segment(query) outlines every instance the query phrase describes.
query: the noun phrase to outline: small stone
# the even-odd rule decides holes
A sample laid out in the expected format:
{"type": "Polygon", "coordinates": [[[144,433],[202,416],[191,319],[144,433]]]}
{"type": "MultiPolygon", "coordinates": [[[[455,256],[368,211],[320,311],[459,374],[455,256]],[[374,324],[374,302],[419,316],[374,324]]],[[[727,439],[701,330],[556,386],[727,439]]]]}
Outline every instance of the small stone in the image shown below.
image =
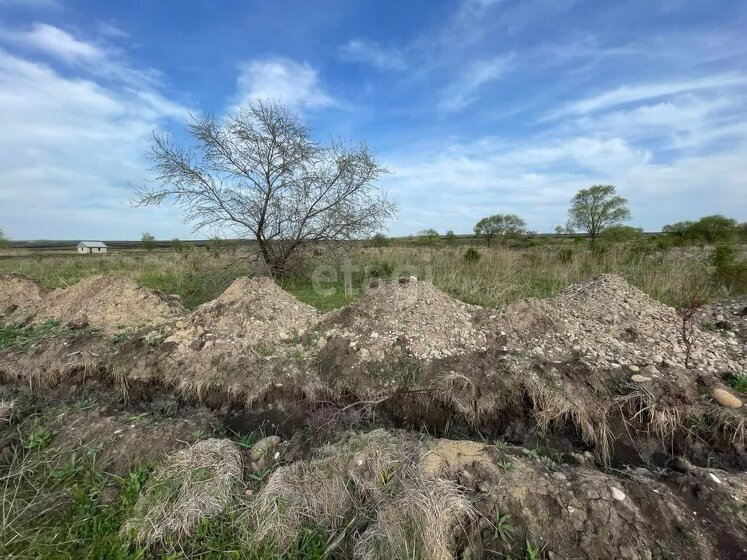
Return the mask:
{"type": "Polygon", "coordinates": [[[259,462],[266,457],[270,455],[270,452],[276,448],[282,441],[279,436],[273,435],[264,438],[255,443],[252,447],[249,454],[250,460],[254,462],[259,462]]]}
{"type": "Polygon", "coordinates": [[[655,365],[651,364],[651,365],[646,366],[643,371],[648,375],[653,376],[655,376],[659,374],[659,370],[658,369],[655,365]]]}
{"type": "Polygon", "coordinates": [[[650,382],[651,378],[650,377],[638,374],[634,374],[636,375],[632,375],[630,379],[635,382],[637,383],[641,383],[650,382]]]}
{"type": "Polygon", "coordinates": [[[635,365],[631,365],[627,367],[630,371],[635,373],[639,371],[641,369],[637,366],[635,365]]]}
{"type": "Polygon", "coordinates": [[[611,487],[610,490],[611,488],[612,497],[616,500],[621,502],[625,500],[626,496],[621,490],[615,487],[611,487]]]}
{"type": "Polygon", "coordinates": [[[709,473],[709,476],[715,483],[720,484],[722,483],[721,479],[714,474],[713,473],[709,473]]]}
{"type": "Polygon", "coordinates": [[[738,398],[727,391],[723,389],[719,388],[712,389],[711,395],[716,402],[720,405],[728,408],[732,408],[736,409],[742,407],[742,401],[738,398]]]}
{"type": "Polygon", "coordinates": [[[653,358],[653,362],[658,365],[661,365],[664,361],[664,357],[661,355],[655,355],[653,358]]]}

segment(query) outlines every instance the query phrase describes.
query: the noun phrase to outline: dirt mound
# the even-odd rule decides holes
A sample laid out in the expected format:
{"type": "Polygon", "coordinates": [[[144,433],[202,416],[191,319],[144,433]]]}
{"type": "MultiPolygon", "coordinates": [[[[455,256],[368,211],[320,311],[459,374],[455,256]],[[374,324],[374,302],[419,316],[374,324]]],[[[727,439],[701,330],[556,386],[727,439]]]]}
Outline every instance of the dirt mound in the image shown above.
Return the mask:
{"type": "Polygon", "coordinates": [[[294,297],[277,286],[271,278],[241,278],[236,280],[216,299],[200,306],[192,313],[176,324],[176,330],[168,340],[180,344],[195,345],[195,340],[201,339],[217,345],[266,346],[278,341],[285,341],[296,338],[318,319],[318,314],[314,308],[299,301],[294,297]]]}
{"type": "Polygon", "coordinates": [[[176,296],[168,296],[160,292],[145,288],[129,278],[112,275],[100,275],[87,278],[68,288],[51,291],[40,303],[34,321],[54,319],[80,327],[89,326],[109,332],[125,329],[134,329],[147,326],[157,326],[184,314],[185,310],[176,296]]]}
{"type": "Polygon", "coordinates": [[[14,274],[0,275],[0,320],[12,314],[16,314],[24,311],[32,307],[44,297],[48,290],[42,287],[36,282],[23,276],[14,274]]]}
{"type": "Polygon", "coordinates": [[[279,287],[269,278],[242,278],[234,281],[218,298],[199,307],[194,312],[175,323],[164,340],[164,348],[171,348],[164,360],[169,366],[164,372],[168,383],[176,386],[181,392],[202,398],[211,391],[229,394],[236,398],[245,398],[248,404],[261,397],[273,386],[291,383],[297,386],[307,387],[310,383],[294,380],[302,362],[302,357],[296,346],[305,330],[317,321],[319,315],[314,308],[302,303],[279,287]]]}
{"type": "Polygon", "coordinates": [[[455,300],[429,283],[410,278],[388,283],[381,283],[370,289],[357,301],[341,309],[333,311],[324,316],[317,330],[320,335],[319,346],[332,342],[335,346],[346,345],[355,352],[356,360],[362,362],[380,360],[394,352],[405,354],[419,360],[435,359],[463,354],[486,346],[486,335],[472,322],[472,314],[475,307],[455,300]]]}
{"type": "Polygon", "coordinates": [[[661,375],[662,368],[689,367],[713,373],[724,371],[740,372],[745,366],[744,357],[736,358],[740,351],[735,341],[703,331],[692,323],[692,345],[689,363],[685,363],[687,350],[681,318],[674,309],[654,300],[618,276],[606,274],[569,287],[555,296],[543,301],[527,300],[507,306],[492,317],[506,335],[509,352],[518,355],[522,354],[551,361],[578,357],[595,368],[604,370],[626,368],[628,372],[655,378],[661,375]]]}

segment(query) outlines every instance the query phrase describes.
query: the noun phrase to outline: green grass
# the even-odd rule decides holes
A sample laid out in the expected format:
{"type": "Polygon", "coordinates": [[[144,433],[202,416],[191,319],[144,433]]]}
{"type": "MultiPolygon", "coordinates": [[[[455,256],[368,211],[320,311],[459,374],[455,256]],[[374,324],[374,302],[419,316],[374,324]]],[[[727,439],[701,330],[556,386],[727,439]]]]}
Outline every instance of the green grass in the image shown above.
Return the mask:
{"type": "MultiPolygon", "coordinates": [[[[151,466],[143,465],[133,468],[125,477],[118,477],[101,469],[98,463],[99,448],[81,448],[64,455],[49,444],[54,434],[40,422],[44,416],[36,416],[19,426],[21,438],[13,448],[9,463],[0,466],[0,490],[3,506],[0,510],[0,558],[35,558],[45,560],[148,560],[159,558],[174,560],[198,559],[203,560],[245,559],[254,560],[320,560],[324,558],[335,558],[333,537],[312,528],[305,529],[287,553],[279,554],[272,542],[256,543],[245,541],[242,532],[235,522],[235,512],[229,511],[222,516],[202,520],[193,536],[181,543],[177,551],[155,550],[134,545],[129,537],[121,533],[121,527],[141,494],[152,471],[151,466]],[[118,492],[105,499],[113,487],[119,488],[118,492]]],[[[210,478],[211,473],[207,470],[194,476],[210,478]]]]}
{"type": "Polygon", "coordinates": [[[728,384],[737,391],[743,393],[747,393],[747,374],[741,373],[732,375],[728,380],[728,384]]]}
{"type": "Polygon", "coordinates": [[[59,321],[50,320],[38,325],[16,325],[0,326],[0,351],[8,350],[25,351],[36,343],[47,338],[66,336],[74,336],[75,332],[65,326],[61,325],[59,321]]]}
{"type": "MultiPolygon", "coordinates": [[[[303,301],[323,312],[345,305],[361,295],[371,278],[378,277],[386,279],[412,274],[430,281],[456,299],[485,306],[500,305],[528,297],[547,297],[571,284],[601,273],[617,273],[656,299],[675,306],[682,306],[696,297],[707,300],[746,294],[747,286],[739,283],[724,285],[707,259],[708,249],[656,249],[655,245],[618,244],[605,246],[604,250],[590,251],[586,244],[560,243],[512,248],[506,245],[480,248],[482,256],[478,262],[464,262],[465,244],[428,247],[398,244],[377,248],[367,247],[350,254],[346,261],[321,263],[327,268],[316,268],[317,263],[311,263],[299,277],[283,280],[280,285],[303,301]],[[330,280],[315,283],[314,278],[330,280]]],[[[40,281],[45,286],[55,288],[68,286],[87,276],[110,273],[131,277],[148,287],[179,295],[186,306],[192,308],[219,295],[235,278],[258,273],[257,265],[250,263],[245,252],[218,253],[195,249],[181,252],[162,250],[147,252],[116,250],[104,256],[90,256],[71,254],[28,254],[0,260],[0,273],[19,273],[40,281]]]]}

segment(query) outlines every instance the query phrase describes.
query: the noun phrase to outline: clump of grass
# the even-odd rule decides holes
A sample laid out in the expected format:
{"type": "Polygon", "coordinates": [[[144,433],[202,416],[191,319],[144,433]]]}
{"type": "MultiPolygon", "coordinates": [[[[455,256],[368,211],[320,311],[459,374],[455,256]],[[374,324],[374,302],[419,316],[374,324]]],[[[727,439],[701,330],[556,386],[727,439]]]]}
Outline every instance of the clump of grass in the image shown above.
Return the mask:
{"type": "Polygon", "coordinates": [[[742,393],[747,393],[747,374],[743,373],[738,373],[730,376],[727,382],[729,386],[742,393]]]}
{"type": "Polygon", "coordinates": [[[61,325],[59,321],[53,320],[49,320],[37,325],[22,325],[16,324],[4,326],[0,326],[0,351],[13,350],[22,352],[27,350],[32,346],[42,340],[49,338],[61,336],[69,336],[72,332],[68,327],[61,325]]]}
{"type": "Polygon", "coordinates": [[[240,453],[235,444],[229,440],[209,439],[200,441],[189,448],[172,454],[151,476],[144,491],[139,497],[121,532],[140,544],[173,546],[194,533],[201,519],[221,514],[233,501],[240,490],[242,477],[242,465],[240,453]]]}
{"type": "Polygon", "coordinates": [[[274,472],[257,495],[243,521],[247,529],[247,538],[273,543],[279,553],[288,552],[306,528],[334,536],[330,547],[345,551],[344,557],[354,556],[366,560],[378,558],[417,558],[439,560],[453,558],[453,538],[464,522],[475,518],[474,508],[453,483],[439,478],[438,474],[423,468],[419,462],[422,449],[418,443],[382,430],[375,430],[369,433],[352,435],[347,440],[326,448],[314,460],[282,466],[274,472]]]}

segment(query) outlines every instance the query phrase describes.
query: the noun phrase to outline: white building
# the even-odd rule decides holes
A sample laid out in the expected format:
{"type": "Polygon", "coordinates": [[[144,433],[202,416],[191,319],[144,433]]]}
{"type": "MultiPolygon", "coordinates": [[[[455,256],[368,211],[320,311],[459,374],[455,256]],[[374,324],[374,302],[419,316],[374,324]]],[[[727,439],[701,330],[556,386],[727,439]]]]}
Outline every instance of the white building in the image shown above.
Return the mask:
{"type": "Polygon", "coordinates": [[[107,246],[103,242],[89,241],[82,241],[78,243],[77,248],[78,253],[107,253],[107,246]]]}

